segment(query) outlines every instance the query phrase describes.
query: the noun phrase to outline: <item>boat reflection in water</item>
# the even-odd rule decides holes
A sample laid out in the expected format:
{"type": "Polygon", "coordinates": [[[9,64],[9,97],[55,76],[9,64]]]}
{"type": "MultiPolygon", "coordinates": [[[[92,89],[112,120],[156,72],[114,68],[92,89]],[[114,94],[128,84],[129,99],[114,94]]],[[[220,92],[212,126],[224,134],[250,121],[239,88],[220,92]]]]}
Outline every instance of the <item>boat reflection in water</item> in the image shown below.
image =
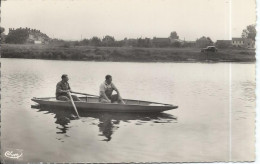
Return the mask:
{"type": "MultiPolygon", "coordinates": [[[[160,124],[169,123],[177,123],[177,119],[178,118],[173,115],[166,113],[120,113],[98,112],[85,112],[79,111],[79,116],[80,114],[81,119],[91,118],[95,120],[99,120],[97,124],[96,121],[92,122],[91,125],[97,125],[100,133],[99,136],[103,136],[106,138],[102,141],[110,141],[112,138],[113,133],[117,130],[120,126],[119,127],[120,122],[129,123],[135,122],[135,125],[142,125],[146,123],[156,124],[157,123],[162,123],[160,124]]],[[[61,125],[56,128],[58,129],[57,134],[66,134],[69,129],[73,127],[69,126],[69,124],[74,120],[79,118],[77,118],[73,109],[65,109],[49,107],[36,106],[32,106],[32,108],[37,109],[38,109],[38,112],[44,112],[44,114],[51,114],[51,113],[55,114],[54,118],[56,118],[55,124],[61,125]]]]}

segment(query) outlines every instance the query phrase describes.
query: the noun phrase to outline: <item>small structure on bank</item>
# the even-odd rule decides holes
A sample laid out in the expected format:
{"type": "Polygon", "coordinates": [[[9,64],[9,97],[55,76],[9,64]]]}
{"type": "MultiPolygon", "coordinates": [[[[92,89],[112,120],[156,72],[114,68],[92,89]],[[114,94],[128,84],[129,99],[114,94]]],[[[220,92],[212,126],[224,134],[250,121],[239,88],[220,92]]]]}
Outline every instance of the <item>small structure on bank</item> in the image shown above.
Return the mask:
{"type": "Polygon", "coordinates": [[[235,47],[250,48],[255,48],[255,43],[252,39],[248,38],[232,38],[232,46],[235,47]]]}
{"type": "Polygon", "coordinates": [[[232,38],[232,40],[217,40],[216,42],[216,46],[219,48],[228,48],[232,47],[239,48],[255,48],[255,43],[252,39],[248,38],[232,38]]]}

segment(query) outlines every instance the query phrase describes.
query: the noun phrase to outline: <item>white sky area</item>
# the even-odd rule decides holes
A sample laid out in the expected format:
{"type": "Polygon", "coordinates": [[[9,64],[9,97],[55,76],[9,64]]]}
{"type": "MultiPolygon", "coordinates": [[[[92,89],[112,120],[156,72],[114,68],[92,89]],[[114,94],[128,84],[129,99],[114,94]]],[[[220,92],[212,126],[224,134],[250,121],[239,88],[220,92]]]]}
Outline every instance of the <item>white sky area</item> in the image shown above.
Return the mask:
{"type": "Polygon", "coordinates": [[[5,33],[7,34],[9,28],[14,28],[25,27],[37,29],[46,34],[50,37],[68,40],[78,40],[91,37],[96,36],[101,38],[106,35],[114,36],[117,41],[125,38],[136,38],[168,37],[172,31],[176,31],[180,39],[191,40],[195,40],[203,36],[208,36],[214,41],[220,39],[229,39],[230,35],[230,26],[232,29],[232,37],[240,37],[243,29],[250,24],[255,24],[256,19],[255,0],[76,0],[12,0],[2,1],[1,16],[1,26],[6,29],[5,33]],[[230,3],[232,7],[230,11],[230,3]]]}

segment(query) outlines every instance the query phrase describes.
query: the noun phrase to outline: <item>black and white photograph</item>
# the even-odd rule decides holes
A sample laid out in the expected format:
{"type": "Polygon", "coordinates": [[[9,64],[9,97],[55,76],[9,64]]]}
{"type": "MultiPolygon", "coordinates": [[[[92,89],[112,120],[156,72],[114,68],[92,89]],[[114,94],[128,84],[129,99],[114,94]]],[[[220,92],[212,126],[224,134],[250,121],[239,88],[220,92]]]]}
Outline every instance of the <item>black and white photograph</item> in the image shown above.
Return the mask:
{"type": "Polygon", "coordinates": [[[256,162],[256,125],[256,47],[257,21],[255,0],[55,0],[1,0],[1,7],[1,122],[1,163],[100,163],[161,163],[243,162],[256,162]]]}

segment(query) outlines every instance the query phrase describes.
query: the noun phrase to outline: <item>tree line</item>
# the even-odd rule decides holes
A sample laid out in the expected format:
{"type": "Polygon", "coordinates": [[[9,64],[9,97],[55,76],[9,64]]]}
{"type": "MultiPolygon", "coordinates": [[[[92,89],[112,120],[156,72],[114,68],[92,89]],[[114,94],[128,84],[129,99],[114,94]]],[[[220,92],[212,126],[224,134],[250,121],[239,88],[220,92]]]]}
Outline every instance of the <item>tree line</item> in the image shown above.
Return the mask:
{"type": "MultiPolygon", "coordinates": [[[[180,40],[178,35],[176,31],[171,32],[169,37],[165,38],[158,38],[154,37],[153,39],[148,38],[144,38],[128,39],[126,38],[122,40],[117,40],[112,36],[107,35],[101,39],[101,38],[95,36],[89,39],[85,39],[78,41],[68,41],[60,39],[49,39],[48,44],[56,45],[64,47],[79,46],[84,46],[107,47],[121,47],[125,46],[134,47],[203,47],[211,45],[215,45],[214,44],[210,37],[203,36],[192,42],[180,40]]],[[[7,36],[1,37],[5,39],[0,41],[11,44],[26,44],[28,40],[29,35],[28,28],[19,28],[11,31],[13,32],[9,32],[7,36]]],[[[255,25],[249,25],[242,31],[241,38],[249,38],[255,41],[256,32],[255,25]]],[[[1,36],[3,36],[5,29],[1,27],[1,36]]],[[[45,33],[44,35],[48,37],[45,33]]]]}

